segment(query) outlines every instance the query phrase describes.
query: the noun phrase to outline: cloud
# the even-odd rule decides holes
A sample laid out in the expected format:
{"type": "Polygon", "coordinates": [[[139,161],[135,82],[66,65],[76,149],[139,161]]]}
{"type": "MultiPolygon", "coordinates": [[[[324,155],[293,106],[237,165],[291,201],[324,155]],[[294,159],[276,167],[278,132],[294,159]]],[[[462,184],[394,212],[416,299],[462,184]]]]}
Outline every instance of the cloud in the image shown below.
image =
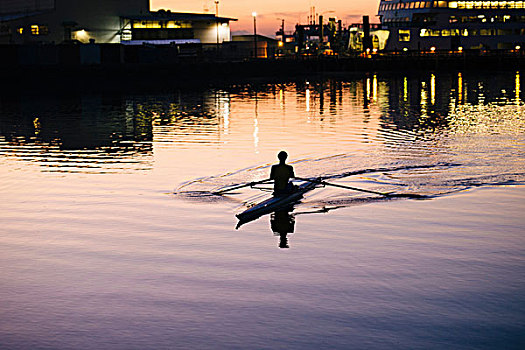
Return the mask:
{"type": "Polygon", "coordinates": [[[239,30],[237,31],[232,31],[231,35],[253,35],[253,32],[250,32],[246,30],[239,30]]]}

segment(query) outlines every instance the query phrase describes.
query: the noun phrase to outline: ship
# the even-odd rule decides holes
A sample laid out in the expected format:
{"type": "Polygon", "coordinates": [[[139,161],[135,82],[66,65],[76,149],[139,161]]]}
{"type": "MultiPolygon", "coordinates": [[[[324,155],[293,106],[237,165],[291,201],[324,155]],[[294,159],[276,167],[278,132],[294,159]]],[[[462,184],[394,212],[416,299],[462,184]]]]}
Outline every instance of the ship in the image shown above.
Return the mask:
{"type": "Polygon", "coordinates": [[[378,14],[382,27],[390,32],[384,49],[388,51],[427,51],[446,50],[451,51],[474,50],[519,50],[525,47],[525,1],[457,1],[381,0],[379,6],[378,14]]]}

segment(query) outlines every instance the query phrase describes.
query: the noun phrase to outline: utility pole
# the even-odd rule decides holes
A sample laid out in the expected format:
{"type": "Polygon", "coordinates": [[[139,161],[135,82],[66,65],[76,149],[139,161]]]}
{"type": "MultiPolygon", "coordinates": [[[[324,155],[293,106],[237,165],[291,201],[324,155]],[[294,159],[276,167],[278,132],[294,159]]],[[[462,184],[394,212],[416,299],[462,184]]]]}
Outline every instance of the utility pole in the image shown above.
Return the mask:
{"type": "Polygon", "coordinates": [[[219,0],[215,0],[216,11],[215,16],[216,14],[216,24],[217,44],[216,50],[217,48],[217,55],[219,51],[219,39],[220,41],[219,34],[219,21],[218,17],[219,11],[218,4],[219,6],[219,0]]]}
{"type": "Polygon", "coordinates": [[[255,12],[252,13],[254,24],[254,58],[256,59],[258,57],[257,54],[257,36],[256,25],[256,21],[257,13],[255,12]]]}

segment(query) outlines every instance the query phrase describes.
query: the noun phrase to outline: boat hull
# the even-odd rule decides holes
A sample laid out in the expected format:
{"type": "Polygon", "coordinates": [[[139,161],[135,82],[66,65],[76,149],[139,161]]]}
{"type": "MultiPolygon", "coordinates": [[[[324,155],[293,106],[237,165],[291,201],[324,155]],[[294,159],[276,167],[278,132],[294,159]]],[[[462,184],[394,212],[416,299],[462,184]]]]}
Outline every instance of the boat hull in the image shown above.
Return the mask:
{"type": "Polygon", "coordinates": [[[236,215],[239,221],[237,228],[243,224],[254,220],[264,215],[271,213],[275,211],[282,210],[293,205],[301,199],[305,193],[315,188],[317,185],[312,182],[305,182],[295,188],[297,189],[292,193],[279,196],[274,196],[236,215]]]}

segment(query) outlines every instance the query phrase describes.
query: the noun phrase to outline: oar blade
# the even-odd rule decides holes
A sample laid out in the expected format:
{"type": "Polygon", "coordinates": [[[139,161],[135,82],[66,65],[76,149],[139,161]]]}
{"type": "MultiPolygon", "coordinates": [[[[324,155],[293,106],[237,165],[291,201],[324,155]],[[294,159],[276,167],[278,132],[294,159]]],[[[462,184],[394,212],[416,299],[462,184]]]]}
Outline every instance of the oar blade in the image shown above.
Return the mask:
{"type": "Polygon", "coordinates": [[[429,197],[425,195],[418,194],[402,193],[398,194],[394,193],[387,194],[388,197],[397,197],[401,198],[418,199],[428,199],[429,197]]]}

